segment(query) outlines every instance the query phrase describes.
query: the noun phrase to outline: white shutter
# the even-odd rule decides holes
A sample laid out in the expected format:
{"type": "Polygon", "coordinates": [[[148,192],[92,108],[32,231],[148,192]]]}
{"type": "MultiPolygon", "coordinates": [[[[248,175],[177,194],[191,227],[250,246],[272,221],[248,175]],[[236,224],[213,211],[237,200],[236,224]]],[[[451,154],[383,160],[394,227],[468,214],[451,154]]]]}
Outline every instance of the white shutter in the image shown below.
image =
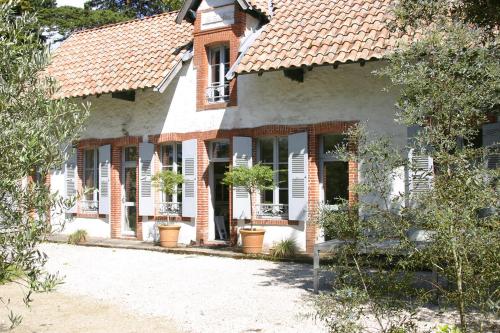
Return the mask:
{"type": "Polygon", "coordinates": [[[182,185],[182,216],[187,217],[197,217],[197,142],[196,138],[182,142],[182,169],[184,181],[182,185]]]}
{"type": "Polygon", "coordinates": [[[152,187],[152,161],[154,153],[154,144],[150,143],[139,143],[139,174],[140,178],[139,185],[139,215],[144,216],[153,216],[154,214],[153,194],[152,187]]]}
{"type": "Polygon", "coordinates": [[[99,148],[99,214],[110,214],[111,183],[110,181],[111,177],[111,145],[105,145],[100,147],[99,148]]]}
{"type": "Polygon", "coordinates": [[[301,221],[305,221],[307,216],[308,202],[308,166],[307,137],[307,132],[300,133],[289,135],[288,140],[288,168],[289,190],[289,220],[301,221]]]}
{"type": "Polygon", "coordinates": [[[483,125],[483,147],[488,147],[488,153],[486,157],[487,165],[487,169],[497,169],[500,165],[500,122],[495,122],[497,123],[492,123],[483,125]]]}
{"type": "MultiPolygon", "coordinates": [[[[252,165],[252,137],[233,137],[233,167],[246,167],[250,168],[252,165]]],[[[250,196],[247,190],[242,187],[233,187],[233,219],[250,219],[251,217],[250,196]]]]}
{"type": "Polygon", "coordinates": [[[410,194],[417,194],[425,192],[431,189],[432,185],[433,175],[433,162],[432,157],[417,152],[414,148],[410,148],[408,156],[410,164],[409,177],[409,188],[410,194]]]}
{"type": "MultiPolygon", "coordinates": [[[[68,159],[65,164],[65,198],[67,199],[72,198],[76,198],[77,192],[77,184],[76,180],[77,174],[77,153],[76,149],[71,149],[70,156],[69,154],[68,159]]],[[[75,204],[67,210],[67,213],[76,213],[76,199],[75,204]]]]}

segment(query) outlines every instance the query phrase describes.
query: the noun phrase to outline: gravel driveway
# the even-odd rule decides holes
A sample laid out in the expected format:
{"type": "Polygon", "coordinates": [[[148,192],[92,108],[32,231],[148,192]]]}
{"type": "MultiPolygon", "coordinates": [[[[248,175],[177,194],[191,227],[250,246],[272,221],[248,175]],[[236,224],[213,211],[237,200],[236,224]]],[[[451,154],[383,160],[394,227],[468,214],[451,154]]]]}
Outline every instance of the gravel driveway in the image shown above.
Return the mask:
{"type": "Polygon", "coordinates": [[[302,315],[312,313],[312,309],[306,298],[311,295],[312,279],[312,266],[299,264],[279,263],[256,260],[238,260],[226,258],[159,253],[137,250],[112,249],[51,244],[43,244],[42,249],[50,258],[46,268],[53,272],[58,271],[64,278],[64,284],[58,288],[59,292],[71,295],[84,295],[129,309],[137,314],[160,316],[173,321],[177,327],[186,332],[232,333],[241,332],[300,332],[315,333],[324,331],[318,324],[309,319],[305,319],[302,315]]]}

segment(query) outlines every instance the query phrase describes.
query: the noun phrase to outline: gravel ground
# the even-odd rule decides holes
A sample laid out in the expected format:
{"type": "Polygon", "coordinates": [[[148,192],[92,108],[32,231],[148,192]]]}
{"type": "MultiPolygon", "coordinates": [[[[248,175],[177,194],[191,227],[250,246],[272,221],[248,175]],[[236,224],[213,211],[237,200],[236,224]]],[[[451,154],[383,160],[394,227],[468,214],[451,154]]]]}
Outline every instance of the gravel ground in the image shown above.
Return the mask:
{"type": "Polygon", "coordinates": [[[246,332],[305,332],[309,333],[324,332],[320,324],[302,316],[313,312],[307,298],[311,295],[312,281],[312,266],[308,265],[272,262],[256,260],[239,260],[215,257],[169,254],[135,250],[111,249],[51,244],[43,244],[42,249],[50,258],[47,265],[48,271],[59,272],[64,278],[64,284],[57,290],[67,295],[83,295],[125,308],[138,315],[160,316],[175,323],[180,330],[187,332],[227,333],[246,332]]]}
{"type": "Polygon", "coordinates": [[[0,285],[0,294],[2,298],[11,300],[9,307],[15,314],[22,315],[22,323],[13,330],[9,330],[8,310],[0,305],[0,332],[17,333],[89,333],[139,333],[148,332],[179,333],[174,324],[162,317],[158,317],[139,315],[115,305],[89,297],[81,296],[76,297],[55,291],[48,293],[35,294],[33,297],[34,301],[28,309],[22,301],[23,292],[19,285],[13,283],[6,285],[0,285]]]}

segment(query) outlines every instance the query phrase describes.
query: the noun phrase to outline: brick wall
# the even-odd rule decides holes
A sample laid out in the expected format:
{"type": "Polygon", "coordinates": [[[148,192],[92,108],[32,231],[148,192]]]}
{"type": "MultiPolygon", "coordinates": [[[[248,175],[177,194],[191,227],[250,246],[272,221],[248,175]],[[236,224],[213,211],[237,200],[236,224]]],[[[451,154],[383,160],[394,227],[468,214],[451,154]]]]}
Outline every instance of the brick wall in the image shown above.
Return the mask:
{"type": "MultiPolygon", "coordinates": [[[[197,175],[198,179],[197,194],[196,239],[198,243],[208,243],[209,207],[209,168],[208,141],[218,139],[231,139],[235,136],[245,136],[254,138],[253,143],[253,156],[256,161],[256,138],[266,136],[282,136],[307,131],[309,156],[308,167],[309,171],[308,184],[308,196],[309,214],[306,226],[306,248],[308,253],[312,252],[317,233],[317,227],[313,223],[320,198],[319,187],[319,159],[318,155],[319,145],[318,137],[323,134],[332,133],[343,133],[356,122],[333,121],[314,124],[293,125],[270,125],[253,128],[208,131],[204,132],[178,133],[166,133],[149,136],[149,142],[156,144],[153,168],[156,173],[160,169],[159,152],[159,144],[167,142],[178,142],[191,139],[197,139],[198,158],[197,175]]],[[[79,142],[79,148],[108,144],[112,145],[111,176],[111,213],[110,220],[113,238],[121,238],[122,205],[121,200],[121,176],[122,147],[129,145],[137,145],[143,140],[139,137],[124,137],[112,139],[96,140],[91,139],[79,142]]],[[[357,183],[358,177],[357,163],[349,160],[349,199],[352,203],[356,199],[352,190],[352,186],[357,183]]],[[[260,225],[299,225],[298,221],[266,219],[256,221],[260,225]]],[[[237,220],[230,219],[230,226],[231,243],[235,244],[237,240],[237,220]]],[[[142,239],[142,219],[138,216],[137,227],[137,238],[142,239]]],[[[230,192],[230,215],[232,218],[232,196],[230,192]]],[[[155,216],[154,220],[163,220],[163,217],[155,216]]],[[[185,218],[179,217],[174,220],[185,221],[185,218]]],[[[137,202],[137,210],[141,202],[137,202]]],[[[156,198],[158,203],[159,197],[157,193],[156,198]]]]}

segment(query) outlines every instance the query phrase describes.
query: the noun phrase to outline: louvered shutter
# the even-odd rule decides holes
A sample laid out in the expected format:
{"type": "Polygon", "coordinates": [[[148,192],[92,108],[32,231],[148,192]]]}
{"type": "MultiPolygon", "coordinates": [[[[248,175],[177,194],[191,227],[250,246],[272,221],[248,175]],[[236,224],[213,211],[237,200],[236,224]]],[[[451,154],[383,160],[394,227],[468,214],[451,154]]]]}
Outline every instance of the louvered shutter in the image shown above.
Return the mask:
{"type": "Polygon", "coordinates": [[[483,146],[488,148],[486,159],[488,169],[497,169],[500,165],[500,123],[499,122],[493,123],[483,125],[483,146]]]}
{"type": "Polygon", "coordinates": [[[139,143],[139,173],[140,177],[139,186],[139,215],[144,216],[153,216],[154,214],[153,194],[152,187],[152,161],[154,153],[154,145],[150,143],[139,143]]]}
{"type": "MultiPolygon", "coordinates": [[[[245,167],[250,168],[252,165],[252,138],[248,137],[233,137],[233,167],[245,167]]],[[[233,187],[233,218],[238,219],[250,219],[251,217],[250,196],[247,190],[242,187],[233,187]]]]}
{"type": "Polygon", "coordinates": [[[293,134],[288,136],[288,168],[289,190],[289,219],[297,221],[305,221],[307,216],[308,200],[308,168],[307,137],[307,132],[293,134]]]}
{"type": "Polygon", "coordinates": [[[417,194],[425,192],[431,189],[432,185],[433,175],[433,162],[432,157],[422,154],[415,149],[410,149],[408,157],[410,162],[409,179],[409,186],[410,194],[417,194]]]}
{"type": "Polygon", "coordinates": [[[111,183],[110,181],[111,169],[111,145],[105,145],[100,147],[99,148],[99,214],[110,214],[111,183]]]}
{"type": "Polygon", "coordinates": [[[182,216],[187,217],[197,217],[197,142],[196,138],[182,142],[182,168],[184,181],[182,185],[182,216]]]}
{"type": "MultiPolygon", "coordinates": [[[[77,194],[77,184],[76,180],[77,174],[77,156],[76,149],[72,149],[68,159],[65,164],[65,198],[67,199],[71,198],[75,198],[77,194]]],[[[76,213],[76,200],[75,203],[72,207],[67,210],[68,213],[76,213]]]]}

